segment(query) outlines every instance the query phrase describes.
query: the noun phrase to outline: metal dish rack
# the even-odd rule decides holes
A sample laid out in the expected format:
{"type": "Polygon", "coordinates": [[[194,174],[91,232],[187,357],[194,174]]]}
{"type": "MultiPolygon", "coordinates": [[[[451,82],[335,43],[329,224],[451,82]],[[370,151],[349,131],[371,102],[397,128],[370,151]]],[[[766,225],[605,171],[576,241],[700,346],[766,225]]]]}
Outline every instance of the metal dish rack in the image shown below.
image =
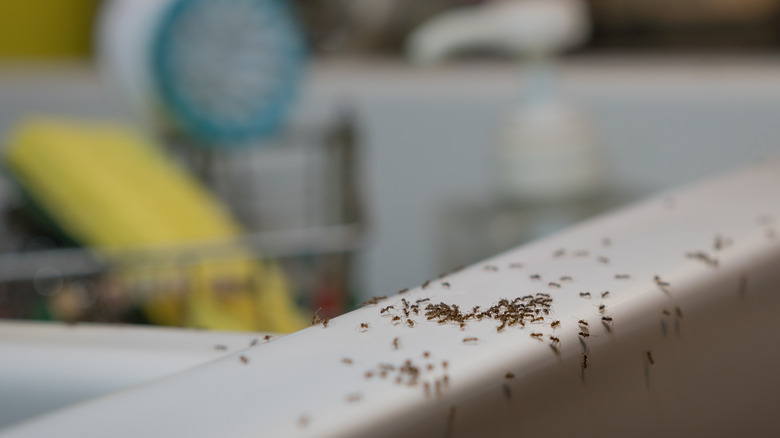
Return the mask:
{"type": "Polygon", "coordinates": [[[55,241],[26,224],[20,205],[7,195],[0,236],[6,244],[0,246],[0,318],[146,323],[138,304],[161,289],[179,291],[183,296],[189,291],[184,277],[144,275],[157,269],[186,271],[188,267],[234,256],[237,246],[261,261],[275,260],[282,269],[298,304],[303,308],[318,309],[323,317],[339,314],[353,306],[353,255],[362,246],[364,233],[362,206],[356,181],[358,148],[353,119],[343,116],[323,126],[293,127],[267,144],[231,150],[200,148],[170,139],[166,142],[173,156],[195,172],[231,210],[248,231],[237,239],[191,242],[162,248],[139,248],[124,252],[108,261],[89,248],[58,246],[55,241]],[[117,277],[132,272],[145,279],[127,287],[117,277]]]}

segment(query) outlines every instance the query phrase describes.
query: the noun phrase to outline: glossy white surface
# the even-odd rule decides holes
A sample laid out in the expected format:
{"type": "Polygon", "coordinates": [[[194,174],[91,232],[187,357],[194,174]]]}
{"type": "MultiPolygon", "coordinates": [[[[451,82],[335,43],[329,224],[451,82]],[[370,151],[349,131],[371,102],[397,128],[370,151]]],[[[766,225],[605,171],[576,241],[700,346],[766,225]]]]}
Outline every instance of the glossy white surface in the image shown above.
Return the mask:
{"type": "Polygon", "coordinates": [[[495,257],[400,296],[395,296],[332,320],[327,327],[312,327],[243,353],[249,360],[244,364],[237,353],[157,381],[42,417],[0,433],[4,437],[52,436],[63,431],[82,437],[186,436],[190,437],[297,436],[446,436],[776,436],[780,426],[775,410],[780,402],[780,351],[774,347],[780,339],[777,285],[780,280],[780,221],[780,161],[754,165],[725,177],[649,199],[639,205],[595,219],[564,232],[495,257]],[[542,323],[496,331],[495,321],[470,322],[464,330],[413,315],[414,327],[395,325],[379,308],[390,305],[401,307],[401,298],[458,304],[463,310],[540,292],[552,295],[552,312],[542,323]],[[391,377],[364,376],[384,362],[398,366],[409,360],[422,367],[422,379],[433,386],[427,397],[423,385],[396,385],[391,377]],[[529,335],[536,332],[561,339],[560,354],[529,335]],[[685,256],[700,251],[717,260],[717,266],[685,256]],[[589,338],[578,337],[580,319],[589,322],[589,338]],[[449,384],[433,390],[446,373],[449,384]],[[602,315],[614,318],[609,326],[602,324],[602,315]],[[551,328],[552,319],[560,320],[560,328],[551,328]],[[465,337],[477,337],[479,341],[463,343],[465,337]],[[587,368],[583,368],[583,351],[588,355],[587,368]]]}
{"type": "Polygon", "coordinates": [[[0,418],[0,428],[46,412],[163,377],[247,348],[254,338],[265,344],[262,334],[207,332],[195,330],[90,324],[66,325],[54,323],[0,321],[0,418]]]}

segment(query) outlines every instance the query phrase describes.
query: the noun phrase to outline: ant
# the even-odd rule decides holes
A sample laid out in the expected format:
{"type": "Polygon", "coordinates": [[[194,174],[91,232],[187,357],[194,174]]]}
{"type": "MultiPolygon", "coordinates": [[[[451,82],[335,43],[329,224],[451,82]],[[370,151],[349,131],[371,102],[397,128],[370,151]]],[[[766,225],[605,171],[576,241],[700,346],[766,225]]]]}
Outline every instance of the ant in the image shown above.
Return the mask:
{"type": "Polygon", "coordinates": [[[561,278],[560,276],[560,281],[573,281],[572,277],[570,276],[562,276],[561,278]]]}
{"type": "Polygon", "coordinates": [[[484,268],[485,270],[494,272],[498,271],[498,270],[497,266],[493,265],[485,265],[484,268]]]}
{"type": "Polygon", "coordinates": [[[550,335],[549,338],[552,342],[552,344],[560,344],[560,339],[557,337],[550,335]]]}
{"type": "Polygon", "coordinates": [[[391,305],[386,307],[380,310],[380,314],[383,314],[387,312],[391,309],[395,310],[394,306],[391,305]]]}
{"type": "Polygon", "coordinates": [[[553,253],[553,257],[557,257],[556,258],[563,256],[565,253],[565,249],[562,248],[557,250],[553,253]]]}
{"type": "Polygon", "coordinates": [[[426,280],[422,285],[421,287],[422,289],[426,289],[430,284],[430,280],[426,280]]]}
{"type": "Polygon", "coordinates": [[[393,322],[396,322],[401,320],[401,317],[397,315],[395,316],[393,316],[392,319],[393,322]]]}
{"type": "Polygon", "coordinates": [[[590,292],[580,292],[579,295],[581,297],[586,297],[590,298],[591,296],[590,292]]]}
{"type": "Polygon", "coordinates": [[[600,304],[602,305],[599,305],[599,311],[600,313],[604,313],[605,311],[606,306],[604,304],[600,304]]]}
{"type": "Polygon", "coordinates": [[[590,336],[588,332],[582,331],[580,331],[578,335],[584,338],[588,338],[590,336]]]}
{"type": "Polygon", "coordinates": [[[531,337],[536,339],[541,340],[541,337],[543,337],[543,334],[541,333],[531,333],[530,335],[531,337]]]}
{"type": "Polygon", "coordinates": [[[352,365],[353,364],[353,360],[350,358],[345,358],[347,357],[343,358],[342,358],[341,362],[348,365],[352,365]]]}
{"type": "Polygon", "coordinates": [[[675,312],[677,317],[682,319],[683,317],[682,311],[680,307],[678,306],[675,307],[675,312]]]}
{"type": "Polygon", "coordinates": [[[560,321],[556,320],[550,324],[551,329],[552,328],[555,328],[560,326],[560,321]]]}
{"type": "Polygon", "coordinates": [[[509,267],[512,269],[519,269],[523,267],[523,264],[521,263],[510,263],[509,267]]]}
{"type": "Polygon", "coordinates": [[[582,367],[583,369],[587,369],[588,365],[587,358],[588,360],[588,355],[585,353],[583,353],[582,356],[583,358],[582,363],[582,367]]]}
{"type": "Polygon", "coordinates": [[[653,277],[656,283],[659,287],[667,287],[671,285],[667,282],[661,280],[660,276],[657,275],[653,277]]]}
{"type": "Polygon", "coordinates": [[[415,323],[411,319],[407,319],[406,323],[410,326],[408,327],[414,327],[415,323]]]}
{"type": "Polygon", "coordinates": [[[262,338],[266,341],[268,341],[273,337],[270,335],[266,335],[262,338]]]}
{"type": "Polygon", "coordinates": [[[360,323],[360,327],[362,331],[365,331],[369,329],[370,328],[370,324],[366,322],[362,322],[364,323],[360,323]]]}
{"type": "Polygon", "coordinates": [[[609,291],[605,291],[601,293],[601,298],[607,298],[610,294],[610,292],[609,291]]]}
{"type": "Polygon", "coordinates": [[[368,379],[372,378],[374,375],[375,374],[371,371],[366,371],[364,375],[365,378],[368,379]]]}
{"type": "Polygon", "coordinates": [[[515,374],[510,372],[508,372],[505,374],[505,378],[508,379],[513,379],[515,376],[515,374]]]}
{"type": "Polygon", "coordinates": [[[356,402],[361,400],[363,396],[359,393],[348,395],[346,401],[350,403],[356,402]]]}
{"type": "Polygon", "coordinates": [[[597,261],[603,264],[609,264],[610,261],[609,258],[608,258],[604,256],[599,256],[597,259],[597,261]]]}
{"type": "Polygon", "coordinates": [[[534,274],[529,277],[533,280],[541,280],[541,275],[537,274],[534,274]]]}
{"type": "Polygon", "coordinates": [[[322,309],[318,309],[314,314],[312,318],[312,325],[322,324],[324,326],[323,327],[327,328],[329,323],[329,319],[327,318],[322,318],[318,315],[318,311],[322,309]]]}
{"type": "Polygon", "coordinates": [[[588,327],[589,325],[590,324],[586,321],[581,319],[581,320],[578,321],[578,324],[583,325],[581,326],[588,327]]]}
{"type": "Polygon", "coordinates": [[[478,341],[478,338],[476,337],[469,337],[465,338],[461,341],[465,343],[478,341]]]}
{"type": "Polygon", "coordinates": [[[602,321],[610,323],[613,321],[613,318],[605,316],[602,316],[602,321]]]}
{"type": "Polygon", "coordinates": [[[223,345],[215,345],[214,347],[216,350],[225,351],[227,350],[227,346],[223,345]]]}
{"type": "Polygon", "coordinates": [[[646,351],[647,358],[648,362],[650,365],[654,365],[654,361],[653,357],[651,353],[651,351],[647,350],[649,351],[646,351]]]}
{"type": "Polygon", "coordinates": [[[423,351],[423,356],[424,358],[428,358],[430,357],[430,353],[429,351],[425,351],[424,353],[423,351]]]}
{"type": "Polygon", "coordinates": [[[450,289],[451,286],[449,282],[448,281],[443,281],[441,284],[443,288],[450,289]]]}
{"type": "Polygon", "coordinates": [[[399,294],[403,294],[408,292],[409,290],[409,288],[405,288],[401,289],[398,293],[399,294]]]}
{"type": "Polygon", "coordinates": [[[558,283],[553,282],[549,282],[548,285],[550,287],[561,288],[561,285],[558,283]]]}
{"type": "Polygon", "coordinates": [[[246,356],[242,355],[239,358],[243,364],[248,364],[249,360],[246,356]]]}
{"type": "Polygon", "coordinates": [[[617,279],[630,279],[630,275],[626,274],[616,274],[615,277],[617,279]]]}
{"type": "Polygon", "coordinates": [[[400,341],[399,337],[395,337],[392,343],[393,346],[395,350],[398,350],[399,348],[399,341],[400,341]]]}

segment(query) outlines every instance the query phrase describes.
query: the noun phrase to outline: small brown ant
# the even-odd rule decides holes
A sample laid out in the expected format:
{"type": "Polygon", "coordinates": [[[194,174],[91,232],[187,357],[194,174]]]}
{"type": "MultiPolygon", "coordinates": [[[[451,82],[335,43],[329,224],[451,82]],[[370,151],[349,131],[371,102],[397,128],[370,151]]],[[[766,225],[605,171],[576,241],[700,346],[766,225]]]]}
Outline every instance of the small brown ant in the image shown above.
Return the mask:
{"type": "Polygon", "coordinates": [[[531,337],[541,341],[541,337],[543,337],[543,334],[541,333],[531,333],[530,335],[531,337]]]}
{"type": "Polygon", "coordinates": [[[552,344],[560,344],[560,339],[557,337],[550,335],[549,338],[552,342],[552,344]]]}
{"type": "Polygon", "coordinates": [[[346,401],[350,403],[356,402],[361,400],[363,398],[362,394],[358,393],[354,393],[356,394],[351,394],[347,396],[346,401]]]}
{"type": "Polygon", "coordinates": [[[602,321],[611,323],[613,320],[613,318],[605,316],[602,316],[602,321]]]}
{"type": "Polygon", "coordinates": [[[394,306],[391,305],[386,307],[380,310],[380,314],[385,314],[383,313],[389,312],[390,309],[395,309],[394,306]]]}
{"type": "Polygon", "coordinates": [[[649,351],[646,351],[647,358],[648,362],[650,365],[654,365],[654,361],[653,357],[651,353],[651,351],[647,350],[649,351]]]}
{"type": "Polygon", "coordinates": [[[602,305],[599,305],[599,311],[600,313],[604,313],[606,306],[604,304],[600,304],[602,305]]]}
{"type": "Polygon", "coordinates": [[[262,338],[266,341],[268,341],[273,337],[270,335],[266,335],[262,338]]]}
{"type": "Polygon", "coordinates": [[[430,353],[429,351],[425,351],[424,353],[423,351],[423,356],[424,358],[428,358],[430,357],[430,353]]]}
{"type": "Polygon", "coordinates": [[[579,324],[583,326],[588,327],[589,325],[587,321],[581,319],[581,320],[578,321],[578,325],[579,324]]]}
{"type": "Polygon", "coordinates": [[[461,341],[465,343],[478,341],[478,338],[476,337],[469,337],[465,338],[461,341]]]}
{"type": "Polygon", "coordinates": [[[360,327],[362,331],[365,331],[369,329],[370,328],[370,324],[366,322],[362,323],[360,323],[360,327]]]}
{"type": "Polygon", "coordinates": [[[413,320],[409,319],[408,318],[406,322],[409,326],[410,327],[414,327],[415,324],[413,320]]]}
{"type": "Polygon", "coordinates": [[[666,316],[670,316],[671,314],[671,313],[668,309],[664,308],[662,311],[662,315],[663,314],[666,316]]]}
{"type": "Polygon", "coordinates": [[[243,364],[248,364],[249,360],[246,356],[242,355],[239,358],[243,364]]]}
{"type": "Polygon", "coordinates": [[[601,298],[607,298],[610,294],[610,292],[609,291],[605,291],[601,293],[601,298]]]}
{"type": "Polygon", "coordinates": [[[553,282],[549,282],[548,285],[550,287],[561,288],[561,285],[559,283],[553,282]]]}
{"type": "Polygon", "coordinates": [[[590,292],[580,292],[579,295],[581,297],[586,297],[590,298],[591,296],[590,292]]]}
{"type": "Polygon", "coordinates": [[[395,316],[393,316],[392,319],[393,322],[396,322],[401,320],[401,317],[397,315],[395,316]]]}
{"type": "Polygon", "coordinates": [[[579,336],[580,336],[584,338],[586,338],[590,336],[588,332],[582,331],[579,332],[579,336]]]}
{"type": "Polygon", "coordinates": [[[442,367],[445,369],[447,369],[448,365],[448,361],[443,361],[442,363],[442,367]]]}
{"type": "Polygon", "coordinates": [[[616,274],[615,277],[617,279],[630,279],[630,275],[626,274],[616,274]]]}
{"type": "Polygon", "coordinates": [[[515,376],[515,374],[510,372],[508,372],[505,374],[505,378],[508,379],[513,379],[515,376]]]}
{"type": "Polygon", "coordinates": [[[533,280],[541,280],[541,275],[537,274],[530,275],[530,277],[533,280]]]}
{"type": "Polygon", "coordinates": [[[551,328],[555,328],[559,326],[560,326],[560,321],[556,320],[554,321],[552,321],[552,323],[550,325],[551,328]]]}
{"type": "Polygon", "coordinates": [[[573,281],[572,277],[570,276],[561,276],[560,279],[560,281],[573,281]]]}
{"type": "Polygon", "coordinates": [[[588,365],[588,360],[587,362],[588,356],[586,353],[583,353],[582,356],[583,360],[582,361],[582,367],[583,369],[587,369],[588,365]]]}
{"type": "Polygon", "coordinates": [[[367,371],[364,373],[364,377],[367,379],[369,379],[373,377],[374,376],[374,372],[372,371],[367,371]]]}
{"type": "Polygon", "coordinates": [[[441,286],[447,289],[450,289],[451,287],[450,283],[447,281],[443,281],[441,284],[441,286]]]}
{"type": "Polygon", "coordinates": [[[395,350],[398,350],[399,348],[399,344],[400,340],[399,337],[395,337],[392,343],[392,344],[395,350]]]}
{"type": "Polygon", "coordinates": [[[683,314],[681,308],[678,306],[676,306],[675,309],[676,316],[681,319],[683,318],[683,314]]]}
{"type": "Polygon", "coordinates": [[[345,358],[347,357],[343,358],[342,358],[341,362],[348,365],[352,365],[353,364],[353,360],[350,358],[345,358]]]}

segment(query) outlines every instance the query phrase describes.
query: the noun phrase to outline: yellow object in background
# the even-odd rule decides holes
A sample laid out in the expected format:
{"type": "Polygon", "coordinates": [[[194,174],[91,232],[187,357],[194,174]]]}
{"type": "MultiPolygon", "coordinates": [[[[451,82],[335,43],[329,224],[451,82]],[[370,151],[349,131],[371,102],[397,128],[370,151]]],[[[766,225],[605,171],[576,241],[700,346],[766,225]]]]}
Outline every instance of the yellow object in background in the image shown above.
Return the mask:
{"type": "Polygon", "coordinates": [[[92,24],[100,0],[0,0],[0,58],[26,59],[37,58],[87,57],[90,53],[92,24]]]}
{"type": "Polygon", "coordinates": [[[293,303],[283,276],[275,264],[258,262],[250,251],[237,243],[221,249],[218,258],[194,250],[190,252],[168,251],[193,242],[223,241],[239,237],[243,230],[209,193],[188,174],[176,166],[150,141],[125,128],[109,124],[40,119],[26,122],[16,130],[5,153],[6,164],[22,187],[61,229],[73,239],[118,266],[126,285],[152,284],[143,306],[150,319],[157,324],[203,327],[216,329],[291,332],[303,327],[306,322],[293,303]],[[148,251],[150,259],[140,268],[137,260],[128,261],[127,255],[140,251],[148,251]]]}

